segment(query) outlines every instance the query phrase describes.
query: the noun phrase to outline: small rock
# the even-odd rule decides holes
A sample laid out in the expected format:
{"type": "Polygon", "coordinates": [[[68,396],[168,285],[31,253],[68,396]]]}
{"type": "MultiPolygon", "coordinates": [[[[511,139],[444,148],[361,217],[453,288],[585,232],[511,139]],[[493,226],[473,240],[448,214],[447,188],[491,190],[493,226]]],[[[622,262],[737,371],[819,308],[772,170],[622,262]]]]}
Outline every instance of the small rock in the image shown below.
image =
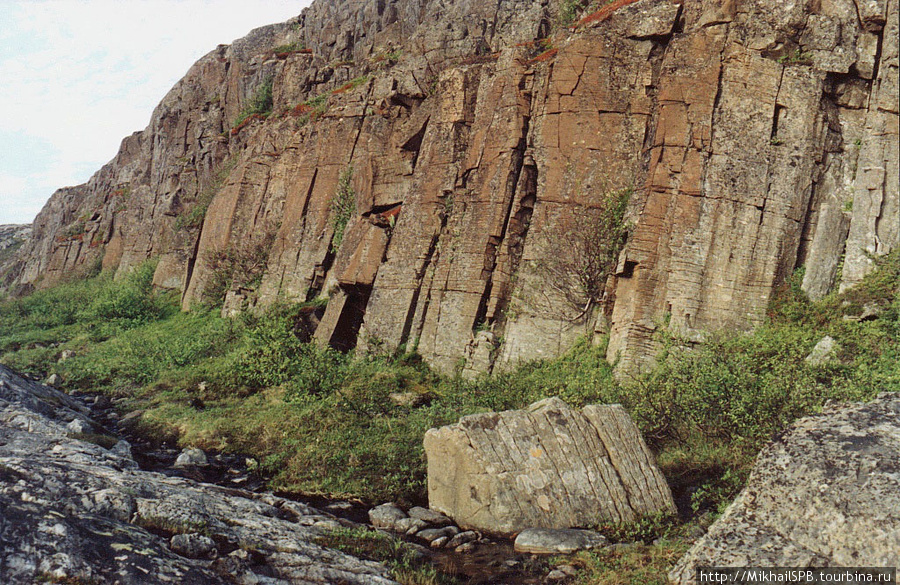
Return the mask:
{"type": "Polygon", "coordinates": [[[416,536],[431,543],[433,541],[438,538],[445,537],[450,538],[459,533],[459,529],[454,526],[448,526],[441,528],[432,528],[419,531],[416,536]]]}
{"type": "Polygon", "coordinates": [[[823,365],[833,358],[836,350],[836,342],[831,336],[825,336],[819,341],[810,353],[805,359],[806,363],[815,366],[823,365]]]}
{"type": "Polygon", "coordinates": [[[547,574],[546,579],[549,581],[559,581],[564,580],[568,578],[567,574],[557,569],[558,570],[554,570],[547,574]]]}
{"type": "Polygon", "coordinates": [[[635,542],[631,542],[629,543],[618,543],[609,545],[608,548],[613,551],[617,551],[620,552],[628,550],[640,546],[640,544],[635,542]]]}
{"type": "Polygon", "coordinates": [[[429,509],[417,506],[410,509],[409,514],[410,517],[419,519],[431,525],[440,526],[446,526],[452,524],[453,522],[450,518],[443,514],[429,509]]]}
{"type": "Polygon", "coordinates": [[[124,428],[128,428],[136,426],[139,422],[141,418],[145,411],[141,409],[139,410],[132,411],[126,414],[120,419],[119,424],[124,428]]]}
{"type": "Polygon", "coordinates": [[[574,576],[578,573],[578,569],[572,565],[564,564],[566,565],[561,565],[556,567],[556,571],[557,570],[563,573],[567,576],[574,576]]]}
{"type": "Polygon", "coordinates": [[[375,528],[395,531],[397,522],[408,515],[393,503],[385,503],[370,510],[368,514],[370,521],[375,528]]]}
{"type": "Polygon", "coordinates": [[[448,548],[455,548],[461,545],[478,539],[479,535],[474,531],[465,531],[459,533],[452,537],[449,543],[447,544],[448,548]]]}
{"type": "Polygon", "coordinates": [[[514,548],[516,552],[536,554],[569,554],[581,550],[596,548],[608,545],[607,539],[600,533],[588,530],[574,529],[557,529],[529,528],[519,533],[514,542],[514,548]]]}
{"type": "Polygon", "coordinates": [[[81,419],[76,418],[67,424],[66,427],[67,432],[75,434],[86,434],[91,433],[93,429],[91,424],[81,419]]]}
{"type": "Polygon", "coordinates": [[[462,554],[469,553],[475,550],[476,546],[477,546],[475,542],[467,542],[460,545],[455,548],[455,552],[462,554]]]}
{"type": "Polygon", "coordinates": [[[207,455],[201,449],[195,448],[185,448],[178,456],[174,464],[175,467],[194,466],[199,466],[208,465],[207,455]]]}
{"type": "Polygon", "coordinates": [[[76,355],[74,351],[70,350],[63,350],[60,355],[59,360],[58,358],[58,363],[62,363],[70,359],[76,355]]]}
{"type": "Polygon", "coordinates": [[[208,558],[214,555],[216,548],[215,542],[210,537],[195,533],[188,534],[177,534],[172,537],[170,541],[170,549],[174,552],[182,556],[195,559],[208,558]]]}
{"type": "Polygon", "coordinates": [[[398,532],[402,532],[409,536],[416,534],[419,531],[428,527],[429,525],[422,520],[417,518],[407,517],[408,518],[403,518],[397,521],[395,525],[395,530],[398,532]]]}
{"type": "Polygon", "coordinates": [[[326,530],[332,531],[341,529],[343,527],[339,521],[331,519],[325,519],[323,520],[318,520],[312,524],[312,526],[326,530]]]}
{"type": "Polygon", "coordinates": [[[424,396],[416,392],[398,392],[394,393],[390,393],[388,396],[392,403],[398,406],[412,408],[418,406],[424,402],[424,396]]]}
{"type": "Polygon", "coordinates": [[[57,374],[53,373],[45,380],[45,385],[55,387],[59,386],[62,382],[62,378],[57,374]]]}
{"type": "Polygon", "coordinates": [[[337,501],[324,506],[324,510],[332,513],[341,512],[346,512],[352,510],[353,506],[352,502],[342,501],[337,501]]]}
{"type": "Polygon", "coordinates": [[[430,548],[441,548],[445,546],[449,541],[451,537],[445,536],[440,537],[436,538],[430,542],[430,548]]]}

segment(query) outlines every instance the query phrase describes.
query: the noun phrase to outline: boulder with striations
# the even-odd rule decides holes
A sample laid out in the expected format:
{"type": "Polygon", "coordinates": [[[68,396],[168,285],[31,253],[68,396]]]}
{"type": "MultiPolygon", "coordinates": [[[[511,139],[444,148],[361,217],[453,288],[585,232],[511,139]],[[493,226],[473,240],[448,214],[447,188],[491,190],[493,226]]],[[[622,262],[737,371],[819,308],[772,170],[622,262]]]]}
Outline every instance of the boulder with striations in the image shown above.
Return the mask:
{"type": "Polygon", "coordinates": [[[620,405],[590,405],[578,412],[558,398],[548,398],[522,410],[464,416],[457,424],[427,431],[424,442],[428,463],[428,490],[430,507],[453,518],[459,526],[499,534],[510,534],[529,527],[562,528],[585,526],[605,521],[630,521],[642,514],[659,511],[674,512],[675,508],[670,490],[632,420],[620,405]]]}

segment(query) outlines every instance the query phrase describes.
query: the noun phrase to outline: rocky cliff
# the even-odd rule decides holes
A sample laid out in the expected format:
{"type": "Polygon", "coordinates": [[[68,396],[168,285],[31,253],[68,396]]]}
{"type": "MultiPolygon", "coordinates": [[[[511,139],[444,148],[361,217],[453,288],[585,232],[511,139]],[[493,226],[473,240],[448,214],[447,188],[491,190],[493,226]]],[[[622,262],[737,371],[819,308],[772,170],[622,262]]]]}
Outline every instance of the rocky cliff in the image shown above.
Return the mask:
{"type": "Polygon", "coordinates": [[[258,29],[229,46],[220,46],[196,63],[156,108],[148,128],[125,139],[118,155],[85,184],[56,192],[34,222],[33,238],[19,251],[10,279],[19,292],[52,284],[67,274],[106,268],[122,273],[148,258],[159,257],[156,285],[182,290],[185,308],[208,295],[225,299],[226,312],[288,300],[330,299],[316,337],[341,348],[413,347],[444,372],[464,364],[481,370],[523,359],[556,355],[581,334],[610,330],[609,356],[635,367],[654,356],[653,331],[664,321],[692,337],[716,329],[747,329],[761,322],[773,291],[802,265],[804,289],[814,298],[859,281],[871,259],[898,246],[898,0],[617,0],[598,9],[563,0],[502,0],[492,5],[466,0],[341,0],[315,3],[292,21],[258,29]],[[583,219],[607,216],[612,194],[628,193],[628,241],[613,267],[595,267],[591,286],[565,276],[589,264],[591,234],[583,219]],[[271,85],[271,107],[236,123],[248,103],[264,100],[271,85]],[[565,22],[573,11],[583,18],[573,26],[565,22]]]}

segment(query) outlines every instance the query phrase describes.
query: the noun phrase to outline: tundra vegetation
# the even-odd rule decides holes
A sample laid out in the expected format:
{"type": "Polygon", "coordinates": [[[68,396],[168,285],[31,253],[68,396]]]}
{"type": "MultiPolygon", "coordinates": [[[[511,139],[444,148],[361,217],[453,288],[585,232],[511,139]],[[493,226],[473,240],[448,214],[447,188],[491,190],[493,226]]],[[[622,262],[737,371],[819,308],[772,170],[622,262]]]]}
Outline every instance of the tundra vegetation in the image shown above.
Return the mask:
{"type": "Polygon", "coordinates": [[[116,398],[122,411],[144,409],[139,429],[150,437],[207,449],[238,452],[254,458],[274,489],[364,499],[376,503],[386,500],[420,504],[427,498],[422,438],[426,429],[455,422],[460,416],[481,411],[519,408],[544,397],[558,396],[574,405],[598,402],[621,402],[638,424],[677,495],[691,487],[682,519],[649,518],[628,526],[599,526],[612,540],[644,540],[647,547],[583,554],[575,558],[588,583],[652,582],[685,548],[677,537],[720,513],[742,487],[759,448],[799,416],[817,412],[826,402],[865,400],[882,391],[900,391],[900,252],[874,260],[875,270],[857,287],[813,303],[801,290],[802,270],[785,283],[771,303],[766,324],[749,333],[714,333],[700,346],[661,324],[659,335],[661,352],[654,370],[618,381],[605,359],[605,340],[583,340],[557,359],[526,363],[512,370],[472,380],[435,374],[415,353],[402,351],[352,355],[301,341],[300,321],[307,304],[278,303],[263,313],[223,319],[217,306],[204,306],[182,313],[177,292],[155,290],[151,283],[155,264],[149,261],[118,280],[108,272],[0,303],[0,362],[38,378],[58,373],[65,389],[101,392],[116,398]],[[816,343],[829,334],[839,348],[831,359],[818,364],[805,360],[816,343]],[[416,406],[393,403],[389,394],[408,391],[422,395],[416,406]],[[625,566],[636,581],[607,581],[614,568],[625,566]],[[73,351],[75,356],[59,362],[63,350],[73,351]]]}

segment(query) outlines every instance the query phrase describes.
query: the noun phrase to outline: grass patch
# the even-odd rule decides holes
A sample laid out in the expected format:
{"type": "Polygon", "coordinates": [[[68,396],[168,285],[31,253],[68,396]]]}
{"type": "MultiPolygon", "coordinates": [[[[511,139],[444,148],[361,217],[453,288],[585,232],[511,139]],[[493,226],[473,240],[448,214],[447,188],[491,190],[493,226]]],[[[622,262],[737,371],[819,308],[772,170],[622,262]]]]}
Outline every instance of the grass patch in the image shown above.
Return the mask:
{"type": "MultiPolygon", "coordinates": [[[[0,362],[35,375],[61,374],[65,387],[105,392],[128,398],[127,408],[145,410],[139,427],[150,436],[176,438],[182,445],[244,453],[257,459],[275,489],[423,504],[426,491],[422,437],[427,429],[455,422],[462,416],[482,411],[520,408],[546,396],[559,396],[574,406],[598,402],[623,404],[638,424],[673,487],[691,486],[693,511],[719,513],[743,485],[759,448],[798,417],[819,411],[826,401],[864,401],[880,391],[900,390],[900,302],[898,298],[898,252],[878,260],[876,270],[854,289],[813,303],[799,290],[800,274],[782,288],[772,302],[768,323],[750,334],[712,335],[704,346],[696,346],[670,331],[660,334],[664,349],[655,372],[620,383],[613,377],[604,345],[583,340],[557,359],[524,364],[514,370],[471,380],[436,375],[414,354],[352,356],[304,342],[303,317],[314,306],[277,305],[264,314],[222,319],[214,309],[180,312],[177,295],[154,292],[151,262],[116,282],[107,274],[59,286],[0,306],[0,362]],[[832,335],[839,346],[833,360],[822,365],[808,364],[804,358],[823,335],[832,335]],[[422,397],[416,406],[393,403],[390,394],[412,392],[422,397]],[[58,364],[62,349],[75,350],[76,356],[58,364]],[[861,320],[857,316],[874,311],[878,316],[861,320]]],[[[606,527],[611,538],[652,540],[677,522],[645,519],[641,525],[606,527]]]]}

